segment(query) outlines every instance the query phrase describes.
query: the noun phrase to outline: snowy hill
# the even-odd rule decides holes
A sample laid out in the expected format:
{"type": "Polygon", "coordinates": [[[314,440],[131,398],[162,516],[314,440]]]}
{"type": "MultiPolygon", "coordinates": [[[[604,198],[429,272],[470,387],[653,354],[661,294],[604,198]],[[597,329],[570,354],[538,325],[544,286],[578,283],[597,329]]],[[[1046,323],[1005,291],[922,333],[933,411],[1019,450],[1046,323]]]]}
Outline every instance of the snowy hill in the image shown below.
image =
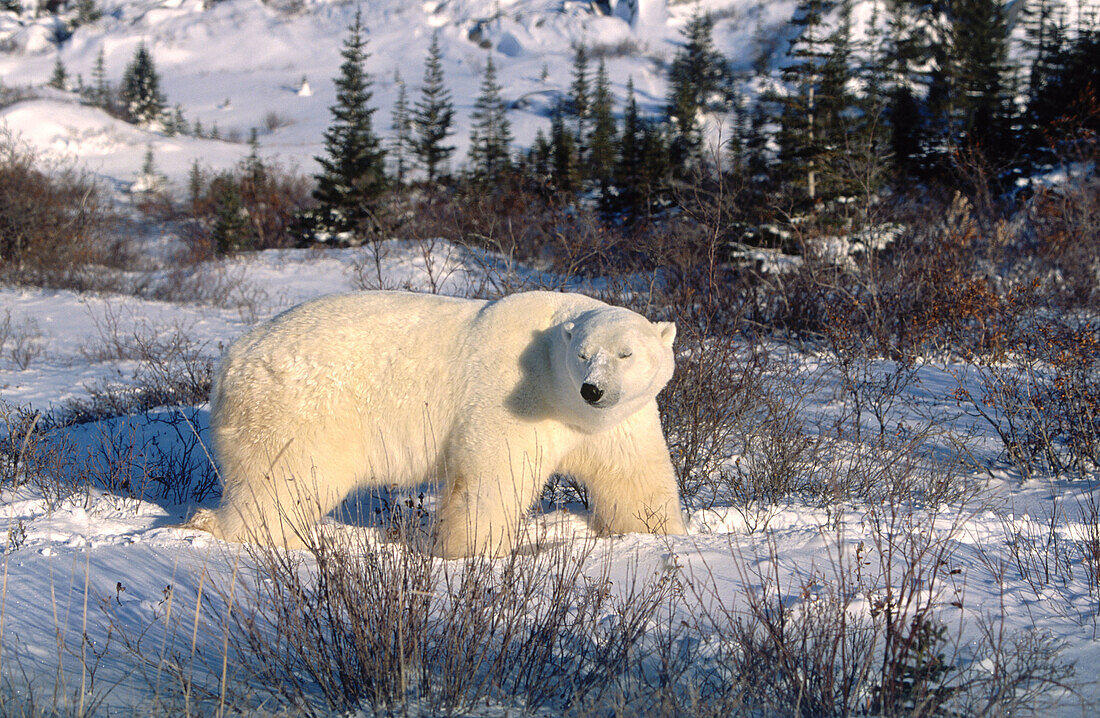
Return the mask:
{"type": "MultiPolygon", "coordinates": [[[[262,4],[256,0],[229,0],[207,6],[200,0],[122,1],[106,0],[101,20],[77,28],[63,43],[64,26],[54,18],[0,12],[0,76],[7,87],[44,86],[58,58],[65,64],[74,87],[78,75],[89,84],[97,56],[102,49],[108,78],[116,84],[139,43],[150,46],[170,105],[179,104],[189,121],[199,120],[208,131],[217,125],[221,137],[243,139],[254,126],[266,151],[308,170],[320,147],[321,133],[329,121],[341,43],[359,4],[316,1],[262,4]],[[298,94],[305,77],[313,94],[298,94]]],[[[388,133],[391,108],[396,98],[395,73],[400,72],[415,101],[431,36],[439,31],[446,79],[456,102],[458,157],[465,157],[468,122],[489,47],[496,57],[517,144],[529,145],[537,129],[547,127],[548,107],[569,87],[574,45],[582,42],[607,62],[614,93],[621,102],[627,78],[633,78],[642,111],[659,112],[666,94],[665,65],[676,50],[680,29],[694,10],[694,3],[659,0],[621,0],[606,5],[596,2],[529,0],[496,3],[485,0],[428,1],[383,0],[361,4],[371,55],[367,65],[374,77],[375,124],[380,131],[388,133]]],[[[207,165],[219,166],[247,152],[243,145],[167,140],[162,135],[120,126],[90,107],[35,104],[5,109],[1,117],[14,129],[48,152],[87,159],[95,170],[124,183],[133,180],[146,145],[152,144],[161,170],[178,182],[197,153],[207,165]]],[[[746,69],[761,50],[783,52],[787,43],[771,41],[783,30],[796,4],[791,0],[764,4],[751,0],[705,0],[699,6],[716,14],[715,42],[737,68],[746,69]]]]}

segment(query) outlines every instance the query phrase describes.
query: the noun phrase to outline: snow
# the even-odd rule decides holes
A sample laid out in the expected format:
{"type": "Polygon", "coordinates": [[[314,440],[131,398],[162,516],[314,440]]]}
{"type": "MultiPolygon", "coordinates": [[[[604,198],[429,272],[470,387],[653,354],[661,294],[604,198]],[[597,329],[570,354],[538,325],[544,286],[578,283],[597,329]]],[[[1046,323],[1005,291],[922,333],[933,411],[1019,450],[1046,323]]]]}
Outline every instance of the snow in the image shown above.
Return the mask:
{"type": "MultiPolygon", "coordinates": [[[[58,636],[78,647],[85,631],[103,654],[95,679],[105,701],[96,712],[133,708],[150,699],[150,690],[107,628],[137,635],[165,615],[166,587],[180,606],[197,600],[201,581],[231,583],[240,549],[199,532],[175,528],[195,506],[151,493],[141,500],[124,491],[89,487],[68,496],[56,496],[30,485],[3,488],[0,517],[16,540],[5,554],[4,660],[12,660],[30,677],[56,674],[58,636]]],[[[951,577],[920,596],[934,607],[965,659],[982,643],[979,616],[994,615],[1011,637],[1035,630],[1065,645],[1063,659],[1077,662],[1080,697],[1061,695],[1055,715],[1076,715],[1099,704],[1100,687],[1087,667],[1100,661],[1099,596],[1074,548],[1086,540],[1089,525],[1079,513],[1090,497],[1088,486],[1039,480],[991,479],[975,475],[982,488],[975,500],[909,507],[896,541],[922,540],[942,551],[951,577]],[[1021,545],[1050,541],[1050,515],[1056,514],[1053,539],[1061,542],[1065,569],[1050,583],[1028,582],[1012,571],[1021,545]]],[[[109,336],[186,333],[212,358],[254,321],[307,298],[361,286],[362,267],[374,268],[373,247],[324,251],[286,250],[247,255],[197,271],[224,272],[266,298],[262,310],[250,314],[231,308],[150,301],[127,295],[80,295],[73,292],[0,288],[0,303],[17,323],[32,322],[40,328],[46,354],[23,370],[0,357],[0,398],[34,412],[55,409],[68,400],[84,398],[99,381],[125,385],[136,363],[95,349],[109,336]]],[[[792,612],[803,611],[829,594],[839,568],[866,554],[875,522],[885,520],[873,503],[829,506],[793,499],[778,505],[721,506],[690,511],[688,536],[672,537],[637,535],[603,538],[592,533],[582,513],[553,511],[536,514],[529,522],[540,543],[593,544],[592,577],[626,587],[639,575],[674,575],[691,587],[714,583],[714,599],[732,606],[776,577],[792,612]]],[[[161,410],[77,426],[69,432],[71,471],[103,461],[103,445],[126,457],[123,473],[132,487],[142,480],[150,457],[206,434],[206,409],[201,405],[161,410]]],[[[385,285],[425,290],[435,281],[457,295],[475,291],[485,278],[484,264],[442,242],[431,249],[452,265],[433,279],[425,268],[423,245],[392,241],[380,247],[385,285]]],[[[945,412],[959,367],[928,364],[906,395],[901,421],[917,425],[925,413],[945,412]]],[[[827,417],[839,409],[829,379],[804,402],[804,418],[827,417]]],[[[848,604],[853,616],[869,617],[883,585],[872,583],[848,604]]],[[[384,542],[381,529],[345,526],[330,518],[330,528],[384,542]]],[[[822,373],[817,358],[795,354],[791,357],[805,377],[822,373]]],[[[82,675],[79,662],[69,655],[60,658],[70,690],[82,675]]],[[[221,627],[202,628],[205,649],[219,655],[221,627]]],[[[962,434],[983,430],[980,424],[948,427],[962,434]]],[[[197,472],[206,462],[200,458],[189,470],[197,472]]]]}

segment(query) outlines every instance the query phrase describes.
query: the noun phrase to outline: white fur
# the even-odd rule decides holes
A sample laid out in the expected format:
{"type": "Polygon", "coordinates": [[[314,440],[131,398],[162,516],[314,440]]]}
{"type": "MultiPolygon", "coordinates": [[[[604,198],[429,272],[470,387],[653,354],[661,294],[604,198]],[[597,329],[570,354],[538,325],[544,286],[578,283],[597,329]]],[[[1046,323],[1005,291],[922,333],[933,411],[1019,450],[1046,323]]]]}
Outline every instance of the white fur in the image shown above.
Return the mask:
{"type": "Polygon", "coordinates": [[[447,557],[510,551],[522,518],[553,472],[571,473],[590,488],[596,522],[605,531],[683,532],[677,489],[654,398],[672,376],[675,328],[580,295],[539,292],[519,294],[492,302],[393,292],[369,292],[327,297],[301,305],[254,329],[230,348],[219,366],[211,401],[213,435],[224,491],[220,508],[198,513],[191,524],[226,539],[300,546],[305,532],[357,487],[445,480],[437,547],[447,557]],[[589,399],[602,392],[594,406],[580,394],[587,382],[589,399]]]}

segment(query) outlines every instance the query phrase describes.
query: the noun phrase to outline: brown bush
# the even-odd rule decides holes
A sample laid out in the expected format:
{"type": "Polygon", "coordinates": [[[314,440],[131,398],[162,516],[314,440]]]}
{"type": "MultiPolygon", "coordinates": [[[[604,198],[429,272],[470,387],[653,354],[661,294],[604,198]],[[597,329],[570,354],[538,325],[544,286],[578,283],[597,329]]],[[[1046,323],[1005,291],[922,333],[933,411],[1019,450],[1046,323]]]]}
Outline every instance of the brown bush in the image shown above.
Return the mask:
{"type": "Polygon", "coordinates": [[[1034,236],[1036,254],[1043,264],[1045,289],[1058,304],[1067,308],[1082,306],[1094,308],[1100,305],[1100,207],[1100,179],[1094,177],[1065,185],[1056,189],[1045,189],[1034,197],[1026,211],[1034,236]]]}
{"type": "Polygon", "coordinates": [[[275,164],[248,159],[234,170],[216,173],[212,177],[200,170],[193,170],[191,196],[180,208],[179,218],[183,221],[185,236],[195,258],[207,258],[217,255],[246,251],[292,247],[300,242],[298,218],[302,211],[312,206],[310,179],[275,164]]]}
{"type": "Polygon", "coordinates": [[[53,286],[70,286],[78,289],[97,288],[106,280],[97,266],[118,265],[127,259],[120,240],[112,235],[114,219],[103,191],[91,177],[70,167],[47,165],[6,129],[0,129],[0,273],[9,280],[53,286]]]}

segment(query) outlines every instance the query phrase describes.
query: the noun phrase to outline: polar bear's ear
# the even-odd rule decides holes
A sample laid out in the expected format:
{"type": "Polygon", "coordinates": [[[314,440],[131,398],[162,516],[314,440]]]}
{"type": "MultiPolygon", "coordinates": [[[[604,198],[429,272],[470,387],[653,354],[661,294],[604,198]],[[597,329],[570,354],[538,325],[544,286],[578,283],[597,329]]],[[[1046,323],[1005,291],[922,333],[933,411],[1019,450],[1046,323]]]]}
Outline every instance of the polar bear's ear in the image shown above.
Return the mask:
{"type": "Polygon", "coordinates": [[[571,341],[573,333],[575,326],[573,322],[567,322],[562,325],[561,329],[564,337],[567,342],[571,341]]]}
{"type": "Polygon", "coordinates": [[[677,330],[676,325],[672,322],[658,322],[656,325],[662,340],[667,347],[671,349],[674,342],[677,330]]]}

